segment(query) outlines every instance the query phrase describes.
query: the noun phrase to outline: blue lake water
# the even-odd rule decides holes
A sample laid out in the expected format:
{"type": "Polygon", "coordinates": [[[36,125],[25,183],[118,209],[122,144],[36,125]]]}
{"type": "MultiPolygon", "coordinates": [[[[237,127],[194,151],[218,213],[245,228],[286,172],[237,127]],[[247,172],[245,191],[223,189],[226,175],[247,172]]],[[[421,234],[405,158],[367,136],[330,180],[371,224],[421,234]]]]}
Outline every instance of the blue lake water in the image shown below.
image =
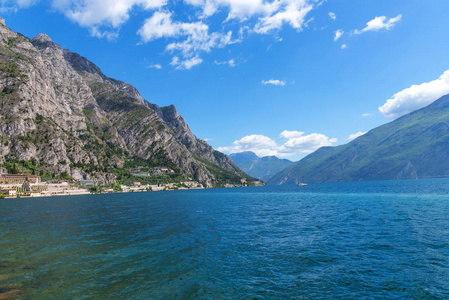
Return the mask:
{"type": "Polygon", "coordinates": [[[449,179],[427,179],[422,180],[316,184],[305,186],[278,186],[101,195],[0,200],[0,298],[10,297],[22,299],[261,299],[370,298],[449,299],[449,179]]]}

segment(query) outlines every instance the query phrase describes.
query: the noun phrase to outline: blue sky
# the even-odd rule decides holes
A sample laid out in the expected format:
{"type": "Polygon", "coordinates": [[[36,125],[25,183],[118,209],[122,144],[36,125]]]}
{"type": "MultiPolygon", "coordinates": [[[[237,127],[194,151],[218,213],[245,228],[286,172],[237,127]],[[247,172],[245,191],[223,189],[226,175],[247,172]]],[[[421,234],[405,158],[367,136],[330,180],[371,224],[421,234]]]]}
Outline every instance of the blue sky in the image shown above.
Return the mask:
{"type": "Polygon", "coordinates": [[[170,0],[23,0],[15,1],[1,0],[0,14],[9,27],[31,38],[41,32],[46,33],[57,43],[88,58],[100,67],[106,75],[133,84],[148,101],[162,106],[174,104],[185,118],[195,135],[208,141],[213,147],[227,153],[251,150],[261,156],[272,155],[297,160],[321,146],[342,144],[354,137],[408,112],[426,105],[449,92],[449,33],[449,1],[387,0],[170,0]]]}

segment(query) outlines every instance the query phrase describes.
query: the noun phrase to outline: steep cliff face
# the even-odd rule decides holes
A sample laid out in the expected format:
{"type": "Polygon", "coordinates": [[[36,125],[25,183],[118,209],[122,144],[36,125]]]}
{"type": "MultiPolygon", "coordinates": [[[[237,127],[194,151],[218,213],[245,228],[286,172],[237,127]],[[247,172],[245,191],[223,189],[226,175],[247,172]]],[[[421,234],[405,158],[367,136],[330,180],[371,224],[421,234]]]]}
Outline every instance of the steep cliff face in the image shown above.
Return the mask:
{"type": "Polygon", "coordinates": [[[77,179],[92,178],[101,184],[114,182],[113,169],[123,167],[126,159],[136,157],[150,161],[163,161],[172,165],[181,175],[193,177],[201,182],[214,185],[225,179],[235,181],[247,176],[226,156],[216,151],[204,141],[196,138],[183,118],[178,113],[174,106],[162,107],[148,103],[132,85],[107,77],[95,64],[75,53],[63,49],[44,34],[40,34],[31,40],[11,30],[0,22],[0,162],[10,159],[23,160],[36,160],[43,171],[54,172],[64,172],[77,179]]]}

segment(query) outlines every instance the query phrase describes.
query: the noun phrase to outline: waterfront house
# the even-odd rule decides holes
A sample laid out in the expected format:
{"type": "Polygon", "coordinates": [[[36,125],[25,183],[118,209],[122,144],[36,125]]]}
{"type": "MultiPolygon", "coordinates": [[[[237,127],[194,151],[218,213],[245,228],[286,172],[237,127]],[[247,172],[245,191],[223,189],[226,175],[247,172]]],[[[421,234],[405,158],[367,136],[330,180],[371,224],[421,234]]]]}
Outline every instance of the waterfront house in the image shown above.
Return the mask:
{"type": "Polygon", "coordinates": [[[141,173],[130,173],[131,176],[142,177],[149,177],[152,175],[149,173],[143,172],[141,173]]]}
{"type": "Polygon", "coordinates": [[[32,197],[41,197],[42,195],[41,191],[31,191],[29,192],[28,192],[31,198],[32,197]]]}
{"type": "Polygon", "coordinates": [[[22,184],[25,182],[35,183],[36,184],[41,182],[41,177],[36,175],[18,174],[0,174],[0,182],[6,183],[9,184],[22,184]]]}
{"type": "Polygon", "coordinates": [[[85,187],[95,187],[95,184],[93,180],[81,180],[77,181],[77,183],[78,184],[85,187]]]}
{"type": "Polygon", "coordinates": [[[16,196],[17,194],[16,189],[12,188],[4,188],[0,190],[0,193],[8,196],[16,196]]]}

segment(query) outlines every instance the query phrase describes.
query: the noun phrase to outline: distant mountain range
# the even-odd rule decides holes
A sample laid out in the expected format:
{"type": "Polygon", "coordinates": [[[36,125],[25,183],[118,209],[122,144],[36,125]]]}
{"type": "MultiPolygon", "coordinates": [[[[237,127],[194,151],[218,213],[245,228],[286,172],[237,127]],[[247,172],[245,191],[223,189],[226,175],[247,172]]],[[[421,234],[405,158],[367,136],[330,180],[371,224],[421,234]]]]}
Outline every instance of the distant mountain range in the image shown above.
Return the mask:
{"type": "Polygon", "coordinates": [[[260,158],[253,152],[248,151],[246,152],[236,153],[230,155],[231,158],[239,167],[241,169],[248,174],[256,178],[266,181],[270,179],[274,175],[294,163],[287,159],[280,159],[274,156],[268,156],[260,158]]]}
{"type": "Polygon", "coordinates": [[[289,184],[321,182],[357,181],[380,180],[407,179],[433,177],[444,177],[449,176],[449,95],[445,95],[426,107],[413,112],[372,130],[347,144],[335,147],[323,147],[296,163],[288,167],[268,180],[268,184],[289,184]]]}
{"type": "Polygon", "coordinates": [[[42,174],[56,174],[63,173],[75,179],[92,179],[99,184],[110,184],[116,182],[116,177],[126,173],[130,166],[166,166],[175,170],[180,176],[191,177],[208,186],[215,186],[227,183],[240,183],[243,178],[251,180],[229,157],[215,150],[204,141],[196,138],[183,118],[174,106],[162,107],[147,102],[132,85],[108,77],[93,63],[81,56],[59,46],[43,33],[30,39],[6,27],[4,20],[0,19],[0,164],[11,162],[33,167],[33,171],[42,174]]]}

